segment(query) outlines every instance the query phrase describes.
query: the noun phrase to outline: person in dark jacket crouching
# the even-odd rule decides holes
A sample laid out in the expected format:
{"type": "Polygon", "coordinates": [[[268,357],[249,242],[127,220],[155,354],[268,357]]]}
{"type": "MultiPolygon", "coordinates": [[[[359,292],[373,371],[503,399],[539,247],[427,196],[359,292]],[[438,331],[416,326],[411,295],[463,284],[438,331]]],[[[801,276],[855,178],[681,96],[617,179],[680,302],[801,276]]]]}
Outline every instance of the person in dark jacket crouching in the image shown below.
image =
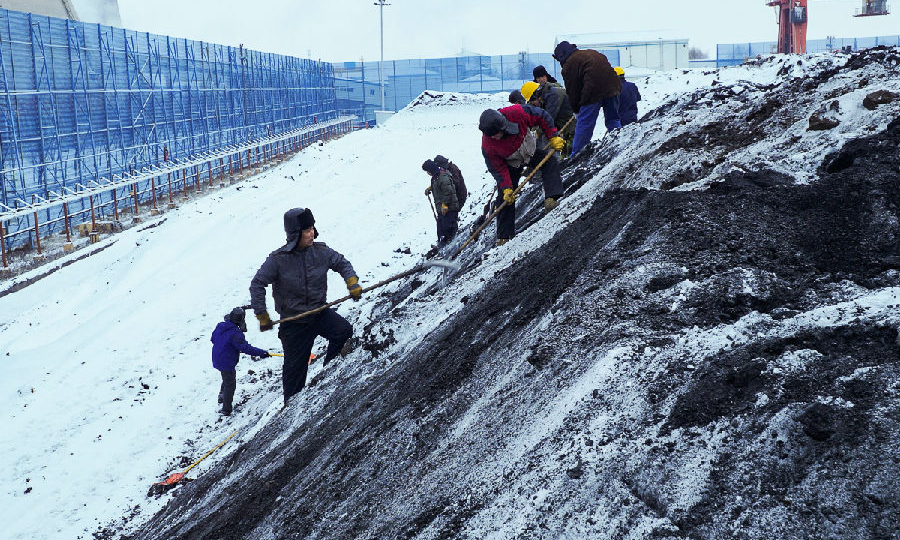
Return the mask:
{"type": "Polygon", "coordinates": [[[233,398],[236,387],[236,367],[241,352],[256,357],[265,358],[270,356],[267,351],[254,347],[247,342],[243,334],[247,329],[245,322],[245,313],[243,307],[236,307],[217,325],[212,334],[211,339],[213,344],[212,353],[212,363],[214,368],[220,371],[222,380],[218,400],[222,406],[220,413],[227,416],[231,415],[233,398]]]}
{"type": "Polygon", "coordinates": [[[619,105],[618,109],[621,122],[623,126],[637,122],[638,114],[638,109],[637,102],[641,100],[641,96],[639,90],[635,84],[626,80],[624,69],[618,66],[614,68],[622,83],[622,90],[619,96],[619,105]]]}
{"type": "Polygon", "coordinates": [[[430,176],[430,186],[424,190],[426,194],[433,193],[437,220],[437,227],[438,245],[444,245],[456,235],[458,228],[458,215],[460,208],[455,186],[450,172],[442,168],[434,161],[429,159],[422,164],[422,169],[430,176]]]}
{"type": "Polygon", "coordinates": [[[593,49],[579,50],[576,45],[563,40],[555,48],[553,56],[562,66],[561,74],[564,80],[567,94],[573,111],[576,115],[576,125],[571,154],[576,154],[590,142],[600,109],[604,112],[606,130],[611,131],[622,127],[618,111],[618,96],[622,89],[621,81],[610,64],[606,56],[593,49]]]}
{"type": "MultiPolygon", "coordinates": [[[[318,234],[312,212],[305,208],[294,208],[284,213],[284,226],[287,237],[286,244],[271,253],[252,279],[250,287],[251,306],[259,321],[261,332],[273,328],[273,323],[266,310],[266,286],[272,285],[275,309],[282,319],[297,315],[320,307],[326,304],[328,270],[337,271],[344,279],[351,296],[357,301],[361,296],[362,290],[352,265],[339,253],[323,243],[314,241],[318,234]]],[[[305,385],[309,358],[316,337],[321,336],[329,341],[323,364],[327,364],[340,353],[345,343],[352,335],[352,325],[334,310],[327,308],[318,313],[280,324],[278,335],[284,348],[283,385],[285,408],[290,397],[302,390],[305,385]]]]}

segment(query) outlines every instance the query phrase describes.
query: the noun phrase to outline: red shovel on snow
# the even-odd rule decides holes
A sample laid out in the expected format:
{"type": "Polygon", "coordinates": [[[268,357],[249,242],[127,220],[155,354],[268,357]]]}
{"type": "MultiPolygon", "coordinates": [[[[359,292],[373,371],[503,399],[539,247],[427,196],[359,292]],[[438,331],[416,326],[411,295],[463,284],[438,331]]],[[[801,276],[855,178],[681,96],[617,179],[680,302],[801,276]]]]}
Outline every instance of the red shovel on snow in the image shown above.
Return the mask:
{"type": "Polygon", "coordinates": [[[193,463],[182,472],[170,474],[165,480],[153,484],[150,489],[148,496],[161,494],[175,487],[184,477],[187,473],[210,455],[216,450],[222,446],[237,434],[237,430],[235,432],[215,447],[193,463]]]}

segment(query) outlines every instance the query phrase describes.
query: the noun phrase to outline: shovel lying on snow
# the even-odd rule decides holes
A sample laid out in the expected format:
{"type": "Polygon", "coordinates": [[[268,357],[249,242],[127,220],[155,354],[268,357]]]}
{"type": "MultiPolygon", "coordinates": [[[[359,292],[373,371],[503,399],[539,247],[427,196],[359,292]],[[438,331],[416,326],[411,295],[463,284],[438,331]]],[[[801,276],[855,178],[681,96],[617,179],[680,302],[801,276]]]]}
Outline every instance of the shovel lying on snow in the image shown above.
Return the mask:
{"type": "Polygon", "coordinates": [[[148,492],[148,496],[160,495],[174,488],[184,477],[187,473],[237,434],[237,430],[235,432],[215,447],[193,463],[182,472],[169,475],[165,480],[153,484],[148,492]]]}
{"type": "MultiPolygon", "coordinates": [[[[459,263],[437,259],[425,262],[394,276],[362,289],[361,293],[367,292],[392,282],[422,271],[430,267],[441,267],[450,269],[455,271],[459,269],[459,263]]],[[[296,320],[322,311],[332,306],[345,301],[351,299],[352,295],[348,295],[312,310],[296,315],[273,321],[273,325],[296,320]]]]}

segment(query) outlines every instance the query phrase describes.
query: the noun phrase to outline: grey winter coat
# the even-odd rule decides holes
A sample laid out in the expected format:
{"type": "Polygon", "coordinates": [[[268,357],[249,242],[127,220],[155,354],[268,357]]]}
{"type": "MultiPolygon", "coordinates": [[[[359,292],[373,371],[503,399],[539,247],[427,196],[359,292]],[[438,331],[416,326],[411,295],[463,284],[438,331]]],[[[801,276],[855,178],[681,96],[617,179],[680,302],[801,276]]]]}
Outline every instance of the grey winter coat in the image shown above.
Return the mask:
{"type": "Polygon", "coordinates": [[[448,210],[452,212],[461,210],[458,200],[455,186],[453,182],[452,176],[447,170],[441,169],[439,174],[432,178],[431,186],[434,197],[434,203],[437,211],[440,212],[442,203],[448,205],[448,210]]]}
{"type": "Polygon", "coordinates": [[[320,242],[315,242],[307,249],[291,249],[286,245],[271,253],[252,279],[250,287],[251,306],[255,314],[260,314],[266,311],[265,287],[272,283],[275,309],[282,318],[293,316],[319,307],[327,303],[327,273],[329,269],[337,271],[345,280],[356,275],[352,265],[339,253],[320,242]]]}

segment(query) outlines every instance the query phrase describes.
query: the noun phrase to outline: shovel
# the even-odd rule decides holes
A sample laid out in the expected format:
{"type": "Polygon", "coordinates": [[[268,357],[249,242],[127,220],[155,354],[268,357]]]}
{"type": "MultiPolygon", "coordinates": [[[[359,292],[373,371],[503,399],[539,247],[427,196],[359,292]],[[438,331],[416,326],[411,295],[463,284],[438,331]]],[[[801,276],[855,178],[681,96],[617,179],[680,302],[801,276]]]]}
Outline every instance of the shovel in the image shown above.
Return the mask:
{"type": "Polygon", "coordinates": [[[237,430],[235,432],[215,447],[193,463],[182,472],[169,475],[165,480],[153,484],[150,489],[148,496],[153,495],[158,495],[166,492],[175,487],[184,477],[187,473],[237,434],[237,430]]]}
{"type": "MultiPolygon", "coordinates": [[[[459,264],[454,262],[437,259],[425,262],[394,276],[362,289],[361,293],[367,292],[400,279],[425,270],[430,267],[440,267],[450,269],[454,271],[459,270],[459,264]]],[[[318,313],[330,307],[343,302],[352,298],[352,295],[348,295],[314,309],[300,314],[273,321],[273,325],[296,320],[311,315],[318,313]]]]}
{"type": "MultiPolygon", "coordinates": [[[[309,355],[308,365],[311,365],[317,357],[317,355],[312,353],[309,355]]],[[[284,353],[271,353],[270,351],[269,355],[272,356],[284,357],[284,353]]]]}
{"type": "Polygon", "coordinates": [[[434,206],[433,202],[432,201],[431,195],[426,193],[426,196],[429,202],[429,205],[432,211],[435,221],[437,222],[438,220],[434,206]]]}

